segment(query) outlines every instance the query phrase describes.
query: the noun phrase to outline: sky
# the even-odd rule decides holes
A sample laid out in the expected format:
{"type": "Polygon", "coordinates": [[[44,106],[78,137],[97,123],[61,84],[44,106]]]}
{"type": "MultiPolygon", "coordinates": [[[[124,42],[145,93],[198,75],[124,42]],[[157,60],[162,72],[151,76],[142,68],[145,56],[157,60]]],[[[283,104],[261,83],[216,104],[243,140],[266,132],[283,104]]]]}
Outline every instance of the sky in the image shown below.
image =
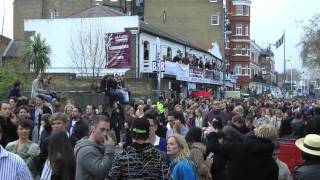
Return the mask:
{"type": "Polygon", "coordinates": [[[8,37],[12,38],[13,34],[13,4],[12,4],[14,0],[0,0],[0,34],[3,34],[8,37]],[[3,33],[2,32],[2,27],[3,29],[3,33]],[[4,23],[4,27],[3,25],[4,23]]]}
{"type": "MultiPolygon", "coordinates": [[[[291,64],[287,63],[287,69],[288,71],[292,66],[293,68],[302,69],[301,61],[299,55],[300,49],[297,45],[301,39],[302,31],[297,22],[302,22],[307,23],[308,21],[315,13],[320,12],[320,1],[318,0],[252,0],[251,7],[251,14],[250,35],[252,40],[255,40],[258,45],[265,46],[270,43],[274,44],[282,35],[285,30],[286,50],[286,59],[291,60],[291,64]]],[[[12,6],[13,0],[0,0],[0,35],[2,26],[3,28],[3,34],[8,37],[12,38],[13,34],[12,32],[13,26],[13,8],[12,6]],[[3,24],[3,18],[4,16],[4,27],[3,24]]],[[[283,45],[277,49],[273,45],[272,49],[275,55],[275,69],[279,72],[283,72],[284,50],[283,51],[283,45]]]]}
{"type": "MultiPolygon", "coordinates": [[[[287,63],[286,66],[287,72],[292,68],[300,69],[302,72],[302,65],[301,60],[299,55],[300,49],[297,45],[301,39],[302,33],[303,33],[302,28],[298,26],[299,22],[303,21],[307,25],[309,20],[313,17],[315,13],[320,13],[320,1],[318,0],[252,0],[251,7],[251,19],[250,28],[251,32],[250,35],[252,40],[256,40],[257,44],[261,46],[271,43],[274,44],[282,36],[285,30],[285,40],[286,46],[285,51],[286,51],[285,55],[287,60],[291,60],[291,64],[287,63]]],[[[274,56],[275,62],[275,68],[277,72],[283,72],[284,56],[284,49],[283,45],[277,49],[273,45],[272,50],[276,56],[274,56]]]]}

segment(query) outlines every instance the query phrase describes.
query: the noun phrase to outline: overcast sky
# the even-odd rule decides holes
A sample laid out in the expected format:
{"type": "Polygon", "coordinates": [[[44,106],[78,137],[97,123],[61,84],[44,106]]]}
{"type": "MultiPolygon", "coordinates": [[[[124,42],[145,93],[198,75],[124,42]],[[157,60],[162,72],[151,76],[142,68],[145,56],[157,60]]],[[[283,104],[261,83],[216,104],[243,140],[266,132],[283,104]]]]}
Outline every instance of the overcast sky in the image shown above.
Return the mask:
{"type": "MultiPolygon", "coordinates": [[[[294,61],[291,65],[287,63],[287,67],[288,71],[292,67],[301,69],[301,61],[299,55],[300,49],[296,46],[300,40],[302,32],[301,28],[298,27],[297,21],[303,21],[306,23],[315,13],[320,12],[320,0],[252,0],[251,9],[251,39],[254,39],[259,45],[264,46],[270,43],[274,44],[282,35],[285,29],[286,35],[286,59],[291,59],[294,61]]],[[[0,28],[4,27],[3,32],[3,34],[11,38],[12,36],[13,21],[12,14],[13,14],[12,5],[13,0],[0,0],[0,28]],[[4,26],[2,24],[3,16],[5,16],[4,21],[4,26]]],[[[276,50],[274,46],[272,49],[275,55],[276,69],[279,72],[283,72],[283,45],[276,50]]]]}
{"type": "MultiPolygon", "coordinates": [[[[294,62],[291,65],[287,63],[286,67],[288,71],[291,67],[301,69],[301,61],[299,55],[300,49],[297,45],[301,39],[302,31],[297,22],[302,21],[308,24],[308,20],[312,18],[315,13],[320,13],[320,1],[318,0],[252,0],[251,9],[251,39],[255,39],[257,43],[261,45],[265,45],[269,43],[275,43],[282,35],[285,29],[286,43],[286,59],[290,59],[294,62]]],[[[283,52],[283,45],[277,49],[274,46],[272,49],[275,55],[276,69],[279,72],[283,72],[283,64],[284,59],[283,52]]]]}

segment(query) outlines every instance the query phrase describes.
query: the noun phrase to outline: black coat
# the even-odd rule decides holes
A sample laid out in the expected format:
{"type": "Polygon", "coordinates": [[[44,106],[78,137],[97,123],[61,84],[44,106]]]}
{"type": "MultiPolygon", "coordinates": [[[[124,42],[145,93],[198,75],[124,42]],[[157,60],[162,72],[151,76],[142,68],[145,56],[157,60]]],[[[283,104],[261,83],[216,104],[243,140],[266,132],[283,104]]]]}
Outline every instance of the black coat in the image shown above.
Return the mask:
{"type": "Polygon", "coordinates": [[[272,142],[268,140],[250,136],[242,143],[219,144],[218,140],[214,137],[218,136],[209,134],[208,139],[208,150],[226,159],[227,161],[226,169],[225,173],[226,177],[226,180],[262,180],[278,180],[278,167],[276,161],[272,157],[274,146],[272,142]]]}
{"type": "Polygon", "coordinates": [[[0,144],[4,147],[6,146],[8,142],[7,141],[7,118],[3,116],[0,116],[0,124],[2,131],[2,138],[0,138],[1,140],[0,139],[0,144]]]}
{"type": "MultiPolygon", "coordinates": [[[[82,119],[79,120],[79,121],[75,123],[73,129],[72,134],[69,134],[71,139],[73,139],[73,141],[75,141],[75,142],[70,142],[72,143],[70,144],[75,144],[75,143],[77,141],[86,136],[88,136],[89,130],[88,124],[82,119]]],[[[70,121],[69,122],[67,126],[67,132],[70,133],[70,130],[72,126],[72,120],[70,121]]]]}
{"type": "Polygon", "coordinates": [[[295,118],[291,117],[287,117],[287,118],[281,121],[281,123],[279,131],[279,136],[282,137],[290,137],[292,136],[292,132],[291,121],[295,118]]]}
{"type": "Polygon", "coordinates": [[[208,127],[208,122],[211,122],[212,124],[212,120],[215,118],[219,120],[221,120],[222,124],[225,125],[227,124],[227,117],[225,113],[221,111],[209,111],[204,118],[203,122],[203,126],[206,127],[208,127]]]}
{"type": "Polygon", "coordinates": [[[307,161],[302,165],[296,168],[294,174],[295,180],[316,180],[320,179],[320,162],[319,160],[317,161],[307,161]]]}
{"type": "Polygon", "coordinates": [[[305,129],[305,135],[310,134],[319,134],[320,136],[320,115],[316,115],[310,120],[309,120],[305,129]]]}

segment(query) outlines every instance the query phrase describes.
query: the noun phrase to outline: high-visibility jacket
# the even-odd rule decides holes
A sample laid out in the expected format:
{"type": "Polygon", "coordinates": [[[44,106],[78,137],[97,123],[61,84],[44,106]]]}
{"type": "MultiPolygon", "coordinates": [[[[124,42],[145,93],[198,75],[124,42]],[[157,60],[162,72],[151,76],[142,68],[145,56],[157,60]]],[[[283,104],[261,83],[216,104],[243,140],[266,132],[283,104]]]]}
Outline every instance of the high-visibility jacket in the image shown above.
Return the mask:
{"type": "Polygon", "coordinates": [[[157,110],[158,110],[160,114],[164,112],[164,107],[162,103],[158,101],[156,105],[157,106],[157,110]]]}

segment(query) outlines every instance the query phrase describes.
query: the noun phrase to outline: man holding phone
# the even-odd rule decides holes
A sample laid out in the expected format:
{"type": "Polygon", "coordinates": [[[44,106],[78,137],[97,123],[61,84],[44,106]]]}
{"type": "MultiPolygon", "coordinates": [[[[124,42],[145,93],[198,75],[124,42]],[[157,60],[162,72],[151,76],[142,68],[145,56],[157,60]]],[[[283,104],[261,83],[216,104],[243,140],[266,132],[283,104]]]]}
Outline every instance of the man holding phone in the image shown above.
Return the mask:
{"type": "Polygon", "coordinates": [[[111,169],[114,158],[115,152],[115,142],[111,137],[109,133],[110,129],[110,122],[105,115],[98,115],[93,118],[90,131],[91,132],[89,138],[85,138],[79,141],[75,147],[76,163],[76,179],[79,180],[93,179],[100,180],[104,180],[108,174],[110,169],[111,169]]]}

